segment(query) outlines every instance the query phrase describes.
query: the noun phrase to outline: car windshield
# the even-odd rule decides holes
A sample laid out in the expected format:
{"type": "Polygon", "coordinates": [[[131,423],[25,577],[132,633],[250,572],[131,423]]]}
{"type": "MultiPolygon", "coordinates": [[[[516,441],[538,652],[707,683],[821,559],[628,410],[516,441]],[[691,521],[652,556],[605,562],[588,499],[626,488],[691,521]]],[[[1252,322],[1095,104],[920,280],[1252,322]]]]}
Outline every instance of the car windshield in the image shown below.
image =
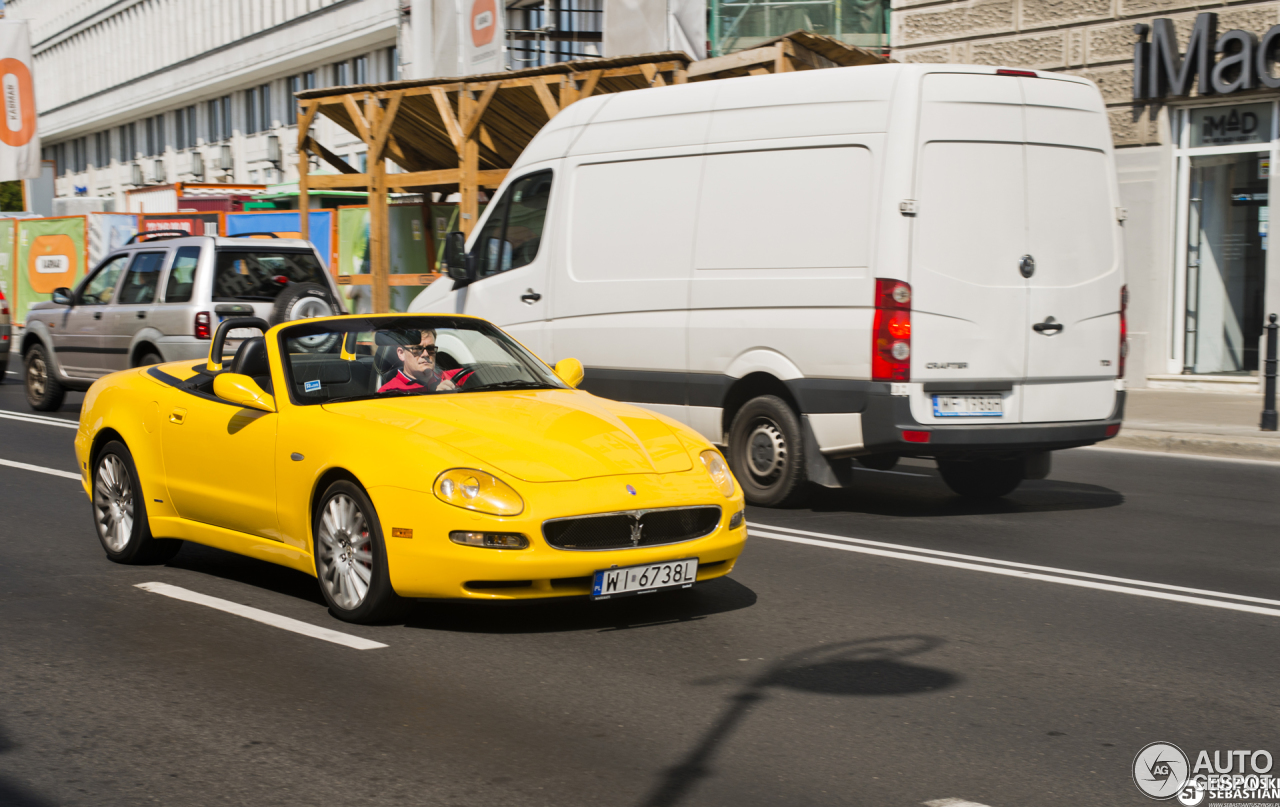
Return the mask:
{"type": "Polygon", "coordinates": [[[301,251],[244,251],[220,249],[217,253],[213,290],[213,301],[257,300],[272,301],[288,283],[315,283],[327,288],[324,269],[313,253],[301,251]]]}
{"type": "Polygon", "coordinates": [[[550,368],[493,325],[480,320],[431,316],[355,317],[294,325],[282,330],[278,336],[289,379],[292,400],[303,405],[415,395],[461,394],[498,390],[535,389],[567,389],[550,368]]]}

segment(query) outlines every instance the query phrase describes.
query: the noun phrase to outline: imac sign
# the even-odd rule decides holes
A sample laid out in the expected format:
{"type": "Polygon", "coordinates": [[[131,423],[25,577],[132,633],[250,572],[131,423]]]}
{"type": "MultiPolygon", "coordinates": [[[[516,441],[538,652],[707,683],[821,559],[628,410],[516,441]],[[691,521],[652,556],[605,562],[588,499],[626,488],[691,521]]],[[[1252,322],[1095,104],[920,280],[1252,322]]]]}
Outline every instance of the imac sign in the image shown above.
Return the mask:
{"type": "Polygon", "coordinates": [[[1155,19],[1151,25],[1135,24],[1134,29],[1140,40],[1134,44],[1134,100],[1146,100],[1189,95],[1194,84],[1200,96],[1231,93],[1263,87],[1280,89],[1280,77],[1272,74],[1275,52],[1280,45],[1280,25],[1273,26],[1259,39],[1255,34],[1241,30],[1231,30],[1219,36],[1217,32],[1217,13],[1208,12],[1197,15],[1185,54],[1180,54],[1173,20],[1155,19]]]}

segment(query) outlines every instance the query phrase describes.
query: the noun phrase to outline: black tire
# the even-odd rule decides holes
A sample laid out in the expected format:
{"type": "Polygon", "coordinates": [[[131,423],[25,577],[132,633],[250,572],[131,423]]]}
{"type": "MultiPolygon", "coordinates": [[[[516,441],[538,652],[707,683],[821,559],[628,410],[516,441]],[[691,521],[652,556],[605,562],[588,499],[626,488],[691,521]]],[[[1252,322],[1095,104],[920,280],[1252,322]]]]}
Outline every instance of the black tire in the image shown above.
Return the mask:
{"type": "Polygon", "coordinates": [[[954,493],[967,498],[980,499],[992,499],[1011,494],[1024,480],[1024,466],[1021,458],[1002,460],[984,460],[970,461],[938,460],[937,465],[943,480],[954,493]]]}
{"type": "Polygon", "coordinates": [[[386,551],[376,511],[365,493],[358,485],[346,480],[341,480],[330,485],[321,498],[313,515],[313,547],[317,576],[322,593],[332,615],[341,620],[356,623],[374,623],[392,620],[406,612],[410,603],[396,594],[390,583],[386,551]],[[352,507],[357,511],[358,517],[349,515],[352,507]],[[365,590],[358,591],[363,581],[365,590]]]}
{"type": "Polygon", "coordinates": [[[151,535],[141,483],[130,453],[125,445],[118,441],[111,441],[100,450],[94,459],[92,512],[96,532],[108,558],[114,562],[131,565],[162,563],[171,559],[182,547],[182,541],[174,539],[156,539],[151,535]]]}
{"type": "Polygon", "coordinates": [[[0,384],[6,383],[9,362],[6,354],[6,357],[3,362],[0,362],[0,384]]]}
{"type": "Polygon", "coordinates": [[[165,360],[157,353],[153,351],[146,351],[133,366],[138,367],[142,367],[160,364],[165,360]]]}
{"type": "Polygon", "coordinates": [[[769,507],[785,507],[798,505],[808,494],[803,435],[799,418],[786,402],[773,394],[750,399],[738,412],[730,429],[728,459],[731,469],[743,488],[745,497],[750,504],[769,507]]]}
{"type": "Polygon", "coordinates": [[[65,396],[65,390],[54,374],[49,357],[43,344],[37,343],[28,350],[24,357],[24,382],[27,400],[32,409],[39,411],[54,411],[60,409],[65,396]]]}
{"type": "Polygon", "coordinates": [[[270,320],[272,326],[298,319],[337,315],[346,313],[333,297],[330,290],[319,284],[310,282],[303,283],[290,283],[277,295],[270,320]]]}

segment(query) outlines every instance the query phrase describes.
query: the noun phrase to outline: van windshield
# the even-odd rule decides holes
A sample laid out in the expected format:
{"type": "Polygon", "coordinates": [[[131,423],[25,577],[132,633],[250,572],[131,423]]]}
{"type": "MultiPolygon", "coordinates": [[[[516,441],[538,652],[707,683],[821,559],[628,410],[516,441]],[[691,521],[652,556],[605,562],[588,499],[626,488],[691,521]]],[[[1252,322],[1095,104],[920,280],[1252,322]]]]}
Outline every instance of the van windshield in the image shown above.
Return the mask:
{"type": "Polygon", "coordinates": [[[286,284],[312,282],[327,288],[324,269],[313,253],[302,251],[244,251],[218,250],[213,287],[213,301],[256,300],[273,301],[286,284]]]}

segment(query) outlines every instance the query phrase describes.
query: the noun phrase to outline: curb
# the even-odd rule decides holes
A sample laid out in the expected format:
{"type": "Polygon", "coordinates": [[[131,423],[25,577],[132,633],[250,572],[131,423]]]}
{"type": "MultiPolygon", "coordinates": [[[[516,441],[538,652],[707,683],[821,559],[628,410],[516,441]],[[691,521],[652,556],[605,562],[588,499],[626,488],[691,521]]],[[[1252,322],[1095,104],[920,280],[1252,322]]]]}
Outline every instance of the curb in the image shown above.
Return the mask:
{"type": "Polygon", "coordinates": [[[1117,437],[1097,444],[1101,447],[1121,448],[1140,451],[1268,460],[1280,460],[1280,439],[1268,438],[1246,438],[1209,434],[1123,429],[1117,437]]]}

